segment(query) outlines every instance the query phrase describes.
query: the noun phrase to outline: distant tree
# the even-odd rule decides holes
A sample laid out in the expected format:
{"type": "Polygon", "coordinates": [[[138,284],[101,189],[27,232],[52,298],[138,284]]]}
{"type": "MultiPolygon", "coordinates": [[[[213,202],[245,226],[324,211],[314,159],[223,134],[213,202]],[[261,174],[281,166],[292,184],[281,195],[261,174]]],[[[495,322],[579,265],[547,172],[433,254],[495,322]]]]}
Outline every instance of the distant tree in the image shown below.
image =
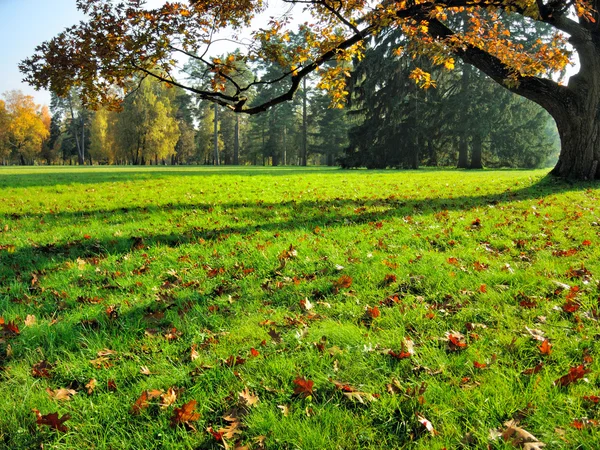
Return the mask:
{"type": "Polygon", "coordinates": [[[133,163],[143,165],[154,161],[155,164],[173,155],[180,133],[171,103],[165,86],[149,78],[145,78],[140,81],[137,90],[129,96],[123,105],[123,111],[118,114],[115,129],[116,141],[120,157],[133,163]]]}
{"type": "Polygon", "coordinates": [[[8,118],[8,124],[6,136],[6,144],[13,154],[20,160],[21,164],[32,164],[41,153],[43,141],[49,136],[49,131],[42,119],[39,106],[35,104],[32,96],[28,96],[19,91],[10,91],[4,95],[6,101],[5,106],[8,118]]]}
{"type": "Polygon", "coordinates": [[[9,118],[4,101],[0,99],[0,163],[5,166],[10,155],[10,148],[8,144],[8,136],[9,118]]]}

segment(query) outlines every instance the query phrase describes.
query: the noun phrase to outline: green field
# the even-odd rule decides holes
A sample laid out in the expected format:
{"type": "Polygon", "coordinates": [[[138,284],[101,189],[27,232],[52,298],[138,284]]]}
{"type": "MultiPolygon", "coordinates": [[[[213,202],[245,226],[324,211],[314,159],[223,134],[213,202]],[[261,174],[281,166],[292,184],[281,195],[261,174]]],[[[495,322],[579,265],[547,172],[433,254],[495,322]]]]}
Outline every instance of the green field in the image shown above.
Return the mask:
{"type": "Polygon", "coordinates": [[[571,184],[546,177],[545,171],[350,171],[310,168],[48,168],[0,168],[0,371],[0,449],[92,449],[152,448],[389,449],[523,448],[524,429],[550,449],[600,448],[599,364],[600,184],[571,184]],[[70,416],[64,423],[46,415],[70,416]]]}

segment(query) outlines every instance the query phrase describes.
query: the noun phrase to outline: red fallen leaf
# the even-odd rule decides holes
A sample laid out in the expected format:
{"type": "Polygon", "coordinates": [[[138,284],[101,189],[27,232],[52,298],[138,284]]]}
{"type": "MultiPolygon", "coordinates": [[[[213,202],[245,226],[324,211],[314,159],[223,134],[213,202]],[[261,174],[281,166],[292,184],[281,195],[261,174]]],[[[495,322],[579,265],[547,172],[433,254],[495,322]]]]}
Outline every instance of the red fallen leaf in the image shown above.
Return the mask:
{"type": "Polygon", "coordinates": [[[32,370],[32,376],[35,378],[51,378],[51,374],[50,371],[55,367],[49,363],[45,360],[43,360],[33,365],[32,370]]]}
{"type": "Polygon", "coordinates": [[[256,349],[252,348],[251,347],[250,352],[252,357],[256,357],[260,355],[260,351],[259,353],[256,349]]]}
{"type": "Polygon", "coordinates": [[[377,306],[373,306],[375,307],[367,307],[366,312],[367,316],[374,319],[375,318],[380,317],[380,312],[377,306]]]}
{"type": "Polygon", "coordinates": [[[398,295],[396,294],[392,294],[394,295],[390,296],[383,300],[379,302],[380,305],[390,307],[400,303],[400,299],[398,295]]]}
{"type": "Polygon", "coordinates": [[[140,414],[142,410],[147,408],[149,406],[148,399],[148,395],[147,391],[144,391],[141,395],[135,402],[131,409],[132,414],[136,415],[140,414]]]}
{"type": "Polygon", "coordinates": [[[479,369],[483,369],[487,367],[487,364],[485,363],[480,363],[476,361],[475,360],[473,364],[475,368],[479,369]]]}
{"type": "Polygon", "coordinates": [[[411,353],[403,350],[397,353],[392,350],[391,350],[387,353],[391,356],[396,359],[406,359],[411,357],[412,356],[411,353]]]}
{"type": "Polygon", "coordinates": [[[36,415],[36,423],[39,425],[45,425],[49,427],[58,431],[65,432],[69,430],[64,424],[64,422],[70,419],[70,415],[66,414],[59,418],[57,412],[43,415],[37,409],[33,409],[33,411],[36,415]]]}
{"type": "Polygon", "coordinates": [[[294,394],[304,398],[308,397],[313,395],[313,389],[314,383],[312,380],[306,379],[303,377],[299,377],[292,381],[296,386],[294,389],[294,394]]]}
{"type": "Polygon", "coordinates": [[[471,227],[473,228],[477,228],[481,226],[481,220],[478,218],[477,218],[471,223],[471,227]]]}
{"type": "Polygon", "coordinates": [[[569,373],[554,381],[554,386],[560,386],[565,387],[572,383],[577,381],[585,377],[585,375],[591,371],[590,369],[585,369],[582,363],[580,366],[569,368],[569,373]]]}
{"type": "Polygon", "coordinates": [[[578,420],[574,420],[571,425],[576,429],[579,430],[581,430],[585,428],[585,424],[581,421],[578,420]]]}
{"type": "Polygon", "coordinates": [[[86,234],[82,237],[87,240],[91,239],[91,236],[88,234],[86,234]]]}
{"type": "Polygon", "coordinates": [[[14,322],[14,321],[4,323],[4,320],[2,320],[2,324],[1,325],[3,333],[10,335],[16,335],[20,334],[20,331],[18,327],[14,322]]]}
{"type": "Polygon", "coordinates": [[[208,307],[208,311],[212,313],[219,311],[219,306],[217,305],[211,305],[209,306],[208,307]]]}
{"type": "Polygon", "coordinates": [[[583,246],[589,246],[591,245],[591,241],[589,240],[584,240],[582,243],[583,246]]]}
{"type": "Polygon", "coordinates": [[[205,430],[210,433],[217,441],[221,442],[223,439],[224,432],[220,432],[214,431],[212,427],[210,427],[205,430]]]}
{"type": "Polygon", "coordinates": [[[582,396],[583,400],[596,404],[600,402],[600,397],[593,395],[589,396],[582,396]]]}
{"type": "Polygon", "coordinates": [[[581,306],[580,304],[570,299],[568,299],[562,306],[562,310],[567,313],[573,313],[579,310],[581,306]]]}
{"type": "Polygon", "coordinates": [[[543,367],[543,363],[541,362],[538,364],[533,368],[526,369],[521,373],[524,375],[531,375],[540,372],[543,367]]]}
{"type": "Polygon", "coordinates": [[[454,265],[457,266],[459,265],[459,263],[458,259],[454,257],[451,257],[447,259],[448,264],[454,265]]]}
{"type": "Polygon", "coordinates": [[[535,308],[537,307],[537,303],[535,300],[525,299],[524,299],[519,302],[519,305],[524,308],[529,309],[535,308]]]}
{"type": "Polygon", "coordinates": [[[541,354],[548,355],[550,355],[552,350],[552,345],[550,344],[548,339],[545,339],[542,343],[538,348],[539,349],[541,354]]]}
{"type": "Polygon", "coordinates": [[[479,290],[480,293],[485,293],[487,292],[487,288],[485,284],[481,284],[483,285],[480,285],[479,290]]]}
{"type": "Polygon", "coordinates": [[[171,426],[174,427],[178,424],[183,423],[187,423],[192,421],[196,421],[200,418],[200,414],[194,411],[198,402],[195,400],[191,400],[180,408],[175,408],[173,416],[171,419],[171,426]]]}
{"type": "Polygon", "coordinates": [[[114,379],[109,379],[107,382],[107,386],[108,390],[112,392],[116,392],[117,391],[117,387],[116,383],[114,379]]]}

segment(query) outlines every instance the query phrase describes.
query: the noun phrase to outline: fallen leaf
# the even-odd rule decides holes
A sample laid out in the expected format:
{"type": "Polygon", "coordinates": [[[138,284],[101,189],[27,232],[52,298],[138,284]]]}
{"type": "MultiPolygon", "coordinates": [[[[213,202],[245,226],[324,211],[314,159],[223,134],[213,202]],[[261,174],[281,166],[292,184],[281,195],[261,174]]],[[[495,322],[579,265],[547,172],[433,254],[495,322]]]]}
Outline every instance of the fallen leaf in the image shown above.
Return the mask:
{"type": "Polygon", "coordinates": [[[431,435],[435,435],[437,433],[436,432],[431,422],[423,416],[417,413],[417,416],[418,420],[426,429],[431,435]]]}
{"type": "Polygon", "coordinates": [[[280,343],[282,340],[281,335],[282,334],[277,332],[273,329],[269,329],[271,330],[268,332],[269,335],[275,343],[280,343]]]}
{"type": "Polygon", "coordinates": [[[32,326],[36,324],[36,316],[34,315],[27,315],[25,320],[24,322],[25,326],[29,326],[28,327],[32,326]]]}
{"type": "Polygon", "coordinates": [[[580,366],[569,368],[569,373],[565,375],[554,381],[553,385],[557,386],[566,387],[572,383],[584,378],[586,374],[590,372],[590,369],[585,369],[582,363],[580,366]]]}
{"type": "Polygon", "coordinates": [[[146,375],[152,375],[152,373],[147,366],[141,366],[140,371],[141,374],[146,375]]]}
{"type": "Polygon", "coordinates": [[[96,387],[97,385],[97,380],[95,379],[90,379],[90,381],[84,386],[88,389],[87,390],[88,395],[91,395],[96,387]]]}
{"type": "Polygon", "coordinates": [[[177,399],[177,394],[178,390],[172,387],[168,389],[166,393],[161,394],[160,399],[161,400],[160,407],[161,409],[165,409],[174,404],[177,399]]]}
{"type": "Polygon", "coordinates": [[[171,426],[174,427],[179,424],[185,424],[193,421],[197,421],[200,417],[200,413],[194,412],[197,404],[197,400],[191,400],[179,408],[175,408],[174,413],[171,419],[171,426]]]}
{"type": "Polygon", "coordinates": [[[33,411],[36,415],[36,423],[39,425],[45,425],[49,427],[58,431],[65,432],[69,430],[64,424],[64,422],[70,419],[70,415],[66,414],[59,418],[57,412],[43,415],[37,409],[33,409],[33,411]]]}
{"type": "Polygon", "coordinates": [[[294,394],[304,398],[308,397],[313,395],[313,389],[314,383],[312,380],[306,379],[303,377],[299,377],[292,381],[296,386],[294,389],[294,394]]]}
{"type": "Polygon", "coordinates": [[[55,367],[47,361],[43,360],[33,365],[32,370],[32,376],[35,378],[51,378],[51,374],[50,371],[55,367]]]}
{"type": "Polygon", "coordinates": [[[451,351],[458,351],[463,349],[467,347],[465,340],[465,336],[457,331],[446,332],[446,337],[448,341],[448,349],[451,351]]]}
{"type": "Polygon", "coordinates": [[[545,339],[542,343],[538,348],[539,349],[541,354],[546,355],[550,355],[552,351],[552,345],[550,344],[548,339],[545,339]]]}
{"type": "Polygon", "coordinates": [[[281,411],[284,417],[288,417],[290,412],[290,408],[289,405],[277,405],[277,406],[281,411]]]}
{"type": "Polygon", "coordinates": [[[50,397],[56,400],[58,400],[69,401],[73,395],[77,394],[77,391],[70,389],[62,388],[55,390],[49,389],[51,388],[46,388],[46,392],[48,393],[50,397]]]}
{"type": "Polygon", "coordinates": [[[510,420],[504,424],[506,428],[501,434],[502,439],[507,442],[509,442],[515,447],[521,448],[524,450],[538,450],[546,446],[529,432],[518,426],[518,423],[514,420],[510,420]]]}
{"type": "Polygon", "coordinates": [[[239,401],[249,407],[255,406],[258,402],[259,400],[258,396],[250,392],[248,388],[246,387],[243,391],[239,393],[239,401]]]}
{"type": "Polygon", "coordinates": [[[521,373],[524,375],[530,375],[538,373],[543,367],[543,363],[541,362],[532,368],[526,369],[521,373]]]}

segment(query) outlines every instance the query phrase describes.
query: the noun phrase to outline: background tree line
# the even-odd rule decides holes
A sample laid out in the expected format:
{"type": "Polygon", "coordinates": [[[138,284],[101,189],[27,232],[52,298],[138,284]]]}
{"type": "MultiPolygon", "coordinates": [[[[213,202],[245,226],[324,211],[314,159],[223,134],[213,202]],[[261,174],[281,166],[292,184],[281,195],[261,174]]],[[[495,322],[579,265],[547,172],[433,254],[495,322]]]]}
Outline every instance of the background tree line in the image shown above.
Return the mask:
{"type": "MultiPolygon", "coordinates": [[[[396,31],[390,31],[371,43],[363,59],[343,68],[350,73],[349,107],[344,109],[331,108],[326,86],[305,82],[293,101],[280,104],[261,114],[250,116],[237,114],[213,103],[196,99],[182,89],[166,86],[148,77],[134,80],[120,111],[88,110],[82,105],[77,91],[73,89],[65,99],[53,96],[49,110],[35,105],[32,98],[16,92],[5,94],[6,101],[0,101],[0,157],[3,164],[212,164],[296,165],[319,164],[375,168],[417,168],[421,166],[456,166],[460,168],[548,166],[555,162],[559,149],[558,137],[551,117],[540,107],[503,89],[470,66],[457,63],[453,70],[398,55],[395,51],[402,43],[402,35],[396,31]],[[435,80],[428,89],[423,89],[414,81],[420,67],[426,68],[435,80]]],[[[256,84],[249,96],[249,102],[258,104],[286,89],[285,83],[256,84]]],[[[276,79],[284,75],[282,68],[273,63],[262,63],[258,69],[265,79],[276,79]]],[[[193,59],[184,69],[191,78],[208,68],[193,59]]],[[[238,62],[233,77],[246,78],[251,77],[249,68],[238,62]]],[[[290,45],[302,37],[293,36],[290,45]]]]}

